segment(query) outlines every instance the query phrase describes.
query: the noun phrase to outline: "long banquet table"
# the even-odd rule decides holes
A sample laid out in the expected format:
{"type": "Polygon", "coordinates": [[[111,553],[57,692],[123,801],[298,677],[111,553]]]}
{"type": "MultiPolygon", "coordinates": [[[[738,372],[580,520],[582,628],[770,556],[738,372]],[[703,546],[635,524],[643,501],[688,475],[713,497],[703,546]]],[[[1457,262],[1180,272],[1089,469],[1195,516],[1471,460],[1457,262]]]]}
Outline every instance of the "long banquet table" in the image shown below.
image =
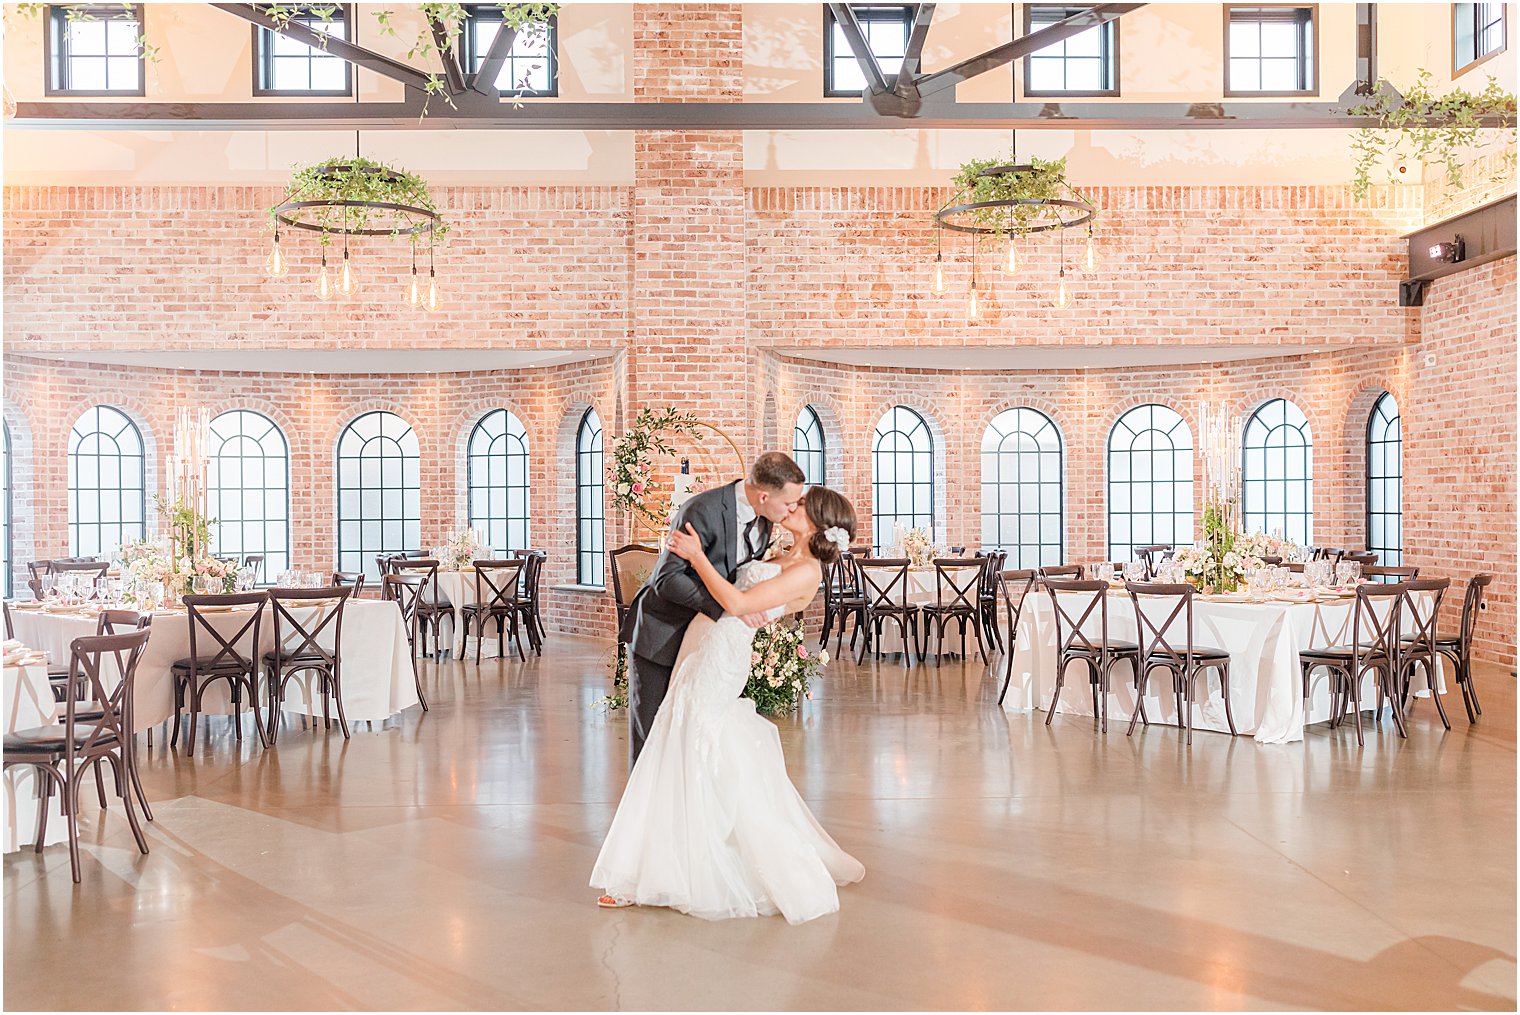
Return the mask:
{"type": "MultiPolygon", "coordinates": [[[[1221,600],[1200,596],[1194,599],[1195,644],[1228,649],[1231,657],[1231,708],[1238,735],[1252,735],[1257,742],[1276,744],[1303,741],[1305,725],[1331,720],[1328,678],[1323,668],[1314,672],[1306,708],[1298,659],[1299,651],[1349,642],[1355,597],[1309,602],[1221,600]]],[[[1057,655],[1054,609],[1047,592],[1031,589],[1020,618],[1012,659],[1012,675],[1004,707],[1012,710],[1048,709],[1055,686],[1057,655]]],[[[1075,662],[1069,668],[1056,711],[1064,715],[1093,716],[1092,699],[1087,670],[1075,662]]],[[[1150,721],[1178,725],[1169,672],[1157,670],[1147,684],[1146,715],[1150,721]]],[[[1217,673],[1207,671],[1208,698],[1194,703],[1194,729],[1229,732],[1217,673]]],[[[1120,663],[1113,671],[1108,709],[1111,732],[1116,721],[1127,724],[1136,704],[1129,665],[1120,663]]],[[[1109,638],[1137,642],[1134,608],[1127,595],[1118,590],[1109,597],[1109,638]]],[[[1367,676],[1360,691],[1364,710],[1376,704],[1375,678],[1367,676]]],[[[1423,669],[1417,669],[1413,681],[1423,685],[1423,669]]],[[[1200,697],[1206,684],[1201,677],[1198,683],[1200,697]]],[[[1437,689],[1444,694],[1444,682],[1438,678],[1437,689]]]]}
{"type": "MultiPolygon", "coordinates": [[[[352,730],[356,722],[379,722],[418,702],[406,631],[395,602],[351,599],[345,609],[342,634],[342,694],[345,714],[352,730]]],[[[183,609],[155,611],[149,642],[139,663],[135,695],[134,728],[140,732],[173,717],[173,662],[189,656],[189,616],[183,609]]],[[[15,636],[30,646],[50,652],[57,665],[66,664],[72,639],[95,634],[97,619],[77,612],[51,612],[11,607],[15,636]]],[[[286,688],[282,711],[320,716],[322,701],[316,677],[309,673],[294,673],[286,688]]],[[[227,681],[212,682],[201,701],[203,714],[230,714],[227,681]]],[[[236,632],[248,618],[247,607],[205,616],[227,638],[236,632]]],[[[260,630],[260,654],[274,647],[273,616],[268,606],[260,630]]],[[[310,618],[333,607],[322,605],[291,610],[303,623],[313,627],[321,621],[310,618]]],[[[318,638],[326,648],[332,648],[332,625],[318,638]]],[[[197,638],[202,654],[214,652],[217,646],[201,644],[210,638],[197,638]]],[[[261,707],[268,701],[261,688],[261,707]]]]}

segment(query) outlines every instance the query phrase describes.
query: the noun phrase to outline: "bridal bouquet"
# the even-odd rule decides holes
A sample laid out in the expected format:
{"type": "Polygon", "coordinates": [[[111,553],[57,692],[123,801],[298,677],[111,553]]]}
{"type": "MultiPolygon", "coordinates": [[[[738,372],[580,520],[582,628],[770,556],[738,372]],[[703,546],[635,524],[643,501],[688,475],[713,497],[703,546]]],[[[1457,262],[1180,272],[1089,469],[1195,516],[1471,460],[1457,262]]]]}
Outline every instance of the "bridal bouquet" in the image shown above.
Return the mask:
{"type": "Polygon", "coordinates": [[[797,708],[802,697],[811,698],[810,683],[820,675],[829,658],[826,648],[813,654],[806,646],[803,624],[792,621],[782,620],[763,627],[756,632],[752,645],[750,677],[742,694],[754,701],[757,711],[763,714],[776,715],[789,714],[797,708]]]}

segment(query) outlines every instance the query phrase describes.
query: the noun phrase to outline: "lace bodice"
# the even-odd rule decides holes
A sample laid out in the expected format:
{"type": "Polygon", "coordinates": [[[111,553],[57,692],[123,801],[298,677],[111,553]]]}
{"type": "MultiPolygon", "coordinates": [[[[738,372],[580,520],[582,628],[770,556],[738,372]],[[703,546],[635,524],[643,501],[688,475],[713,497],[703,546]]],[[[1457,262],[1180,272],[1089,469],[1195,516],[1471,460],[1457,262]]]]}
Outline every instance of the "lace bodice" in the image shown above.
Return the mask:
{"type": "MultiPolygon", "coordinates": [[[[776,577],[780,574],[782,569],[780,564],[767,561],[751,561],[741,566],[735,577],[735,587],[742,591],[746,591],[758,584],[776,577]]],[[[780,617],[784,611],[785,603],[766,611],[767,620],[774,620],[780,617]]]]}

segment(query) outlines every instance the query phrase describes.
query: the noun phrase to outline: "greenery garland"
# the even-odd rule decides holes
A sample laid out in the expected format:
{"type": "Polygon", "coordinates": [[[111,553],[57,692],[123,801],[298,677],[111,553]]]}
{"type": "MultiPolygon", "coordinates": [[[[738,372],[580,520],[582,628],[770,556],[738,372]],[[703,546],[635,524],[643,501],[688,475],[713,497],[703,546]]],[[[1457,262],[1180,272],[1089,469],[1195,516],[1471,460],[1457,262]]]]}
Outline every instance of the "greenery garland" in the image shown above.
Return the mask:
{"type": "MultiPolygon", "coordinates": [[[[1030,169],[987,176],[981,174],[988,169],[1015,164],[1017,154],[1006,155],[964,162],[952,181],[957,189],[955,204],[1016,201],[1027,202],[1045,202],[1076,193],[1065,181],[1066,159],[1047,160],[1031,157],[1027,163],[1030,169]]],[[[1022,237],[1028,233],[1031,226],[1049,221],[1049,209],[1037,203],[1020,203],[1011,207],[983,208],[963,213],[979,227],[994,230],[1000,235],[1022,237]]],[[[1087,200],[1078,193],[1077,199],[1087,200]]]]}
{"type": "MultiPolygon", "coordinates": [[[[1505,139],[1511,144],[1507,166],[1513,171],[1516,97],[1491,78],[1481,92],[1473,93],[1457,88],[1438,96],[1430,90],[1431,72],[1421,68],[1414,84],[1400,98],[1387,81],[1380,78],[1365,101],[1347,111],[1352,116],[1377,118],[1379,126],[1355,131],[1351,141],[1355,155],[1353,194],[1357,201],[1365,200],[1371,185],[1372,170],[1382,159],[1415,161],[1444,167],[1448,184],[1455,188],[1463,186],[1462,168],[1475,150],[1505,139]],[[1482,127],[1481,119],[1496,116],[1501,119],[1501,128],[1482,127]],[[1436,126],[1411,126],[1434,119],[1436,126]]],[[[1398,182],[1392,170],[1388,179],[1398,182]]]]}
{"type": "Polygon", "coordinates": [[[651,505],[647,499],[653,468],[651,458],[655,455],[672,455],[676,450],[665,437],[676,434],[702,440],[702,424],[695,415],[668,407],[658,411],[647,408],[640,411],[633,426],[625,433],[611,441],[611,471],[612,503],[620,509],[631,512],[656,529],[663,530],[667,523],[667,505],[651,505]]]}
{"type": "MultiPolygon", "coordinates": [[[[325,201],[378,202],[411,205],[438,215],[437,204],[426,182],[411,172],[392,165],[354,156],[339,156],[309,165],[296,167],[283,201],[325,201]]],[[[329,231],[341,232],[345,229],[379,228],[378,223],[393,223],[392,236],[399,235],[404,218],[392,210],[360,206],[322,206],[297,209],[289,214],[292,219],[321,227],[323,244],[330,242],[329,231]]],[[[451,231],[448,221],[440,217],[435,224],[432,235],[435,241],[444,238],[451,231]]],[[[277,210],[277,206],[268,210],[272,219],[277,210]]]]}

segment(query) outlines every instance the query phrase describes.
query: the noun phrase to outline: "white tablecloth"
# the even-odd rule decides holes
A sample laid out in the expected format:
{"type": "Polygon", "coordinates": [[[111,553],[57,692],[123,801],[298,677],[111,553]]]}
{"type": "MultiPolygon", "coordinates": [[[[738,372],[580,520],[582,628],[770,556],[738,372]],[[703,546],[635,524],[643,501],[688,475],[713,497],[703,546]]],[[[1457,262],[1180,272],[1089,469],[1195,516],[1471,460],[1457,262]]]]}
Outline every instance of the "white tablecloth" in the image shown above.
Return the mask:
{"type": "MultiPolygon", "coordinates": [[[[1195,645],[1227,649],[1231,656],[1231,707],[1237,733],[1267,744],[1302,741],[1306,724],[1330,720],[1328,676],[1322,668],[1313,673],[1307,710],[1304,701],[1298,652],[1349,642],[1355,598],[1318,603],[1262,603],[1213,601],[1194,599],[1195,645]]],[[[1054,610],[1047,591],[1031,590],[1019,623],[1014,651],[1012,677],[1005,702],[1007,709],[1047,709],[1055,686],[1057,654],[1054,610]]],[[[1070,665],[1056,710],[1063,714],[1093,716],[1089,674],[1081,664],[1070,665]]],[[[1146,717],[1151,721],[1178,724],[1169,672],[1156,670],[1147,685],[1146,717]]],[[[1216,670],[1207,671],[1208,698],[1194,704],[1195,729],[1229,732],[1216,670]]],[[[1111,732],[1116,719],[1128,723],[1136,703],[1129,665],[1120,663],[1113,671],[1108,706],[1111,732]]],[[[1109,638],[1138,643],[1133,604],[1125,594],[1109,595],[1109,638]]],[[[1369,675],[1360,690],[1364,709],[1376,704],[1376,681],[1369,675]]],[[[1423,669],[1417,669],[1412,681],[1423,682],[1423,669]]],[[[1198,688],[1201,696],[1205,680],[1199,679],[1198,688]]]]}
{"type": "MultiPolygon", "coordinates": [[[[937,600],[936,569],[932,566],[920,569],[910,568],[907,574],[907,603],[922,606],[935,604],[937,600]]],[[[884,653],[895,653],[903,650],[896,623],[889,619],[882,623],[882,634],[877,651],[884,653]]],[[[952,651],[959,652],[959,624],[947,624],[945,634],[948,645],[952,646],[952,651]]],[[[937,645],[924,629],[920,618],[920,636],[922,649],[927,653],[937,645]]],[[[970,622],[967,626],[967,652],[975,659],[975,637],[970,622]]],[[[954,593],[947,585],[946,603],[954,602],[954,593]]],[[[977,602],[976,597],[972,596],[972,603],[977,602]]]]}
{"type": "MultiPolygon", "coordinates": [[[[350,599],[343,618],[342,687],[344,710],[352,730],[359,721],[381,721],[419,702],[402,618],[395,602],[350,599]]],[[[134,727],[140,732],[173,717],[172,663],[190,654],[188,613],[176,611],[155,613],[149,642],[139,663],[135,697],[134,727]]],[[[11,608],[15,636],[28,645],[51,652],[56,665],[66,665],[73,638],[95,635],[97,620],[92,617],[11,608]]],[[[322,703],[316,675],[297,672],[286,686],[283,711],[320,716],[322,703]]],[[[217,681],[208,686],[202,700],[202,713],[228,714],[228,681],[217,681]]],[[[208,615],[218,630],[230,638],[248,618],[247,609],[208,615]]],[[[273,613],[266,605],[260,633],[260,654],[274,647],[273,613]]],[[[313,607],[292,611],[305,625],[316,626],[310,615],[331,607],[313,607]]],[[[205,636],[197,640],[202,655],[214,654],[218,647],[205,636]]],[[[318,639],[330,649],[332,625],[318,639]]],[[[261,706],[268,700],[261,681],[261,706]]]]}
{"type": "MultiPolygon", "coordinates": [[[[6,732],[54,724],[57,715],[57,706],[47,679],[46,664],[39,663],[22,667],[4,666],[3,671],[3,686],[6,732]]],[[[4,778],[4,853],[28,847],[34,843],[37,829],[37,793],[42,784],[34,766],[15,766],[6,770],[4,778]]],[[[67,827],[61,812],[61,795],[54,793],[50,807],[45,845],[67,840],[67,827]]]]}

